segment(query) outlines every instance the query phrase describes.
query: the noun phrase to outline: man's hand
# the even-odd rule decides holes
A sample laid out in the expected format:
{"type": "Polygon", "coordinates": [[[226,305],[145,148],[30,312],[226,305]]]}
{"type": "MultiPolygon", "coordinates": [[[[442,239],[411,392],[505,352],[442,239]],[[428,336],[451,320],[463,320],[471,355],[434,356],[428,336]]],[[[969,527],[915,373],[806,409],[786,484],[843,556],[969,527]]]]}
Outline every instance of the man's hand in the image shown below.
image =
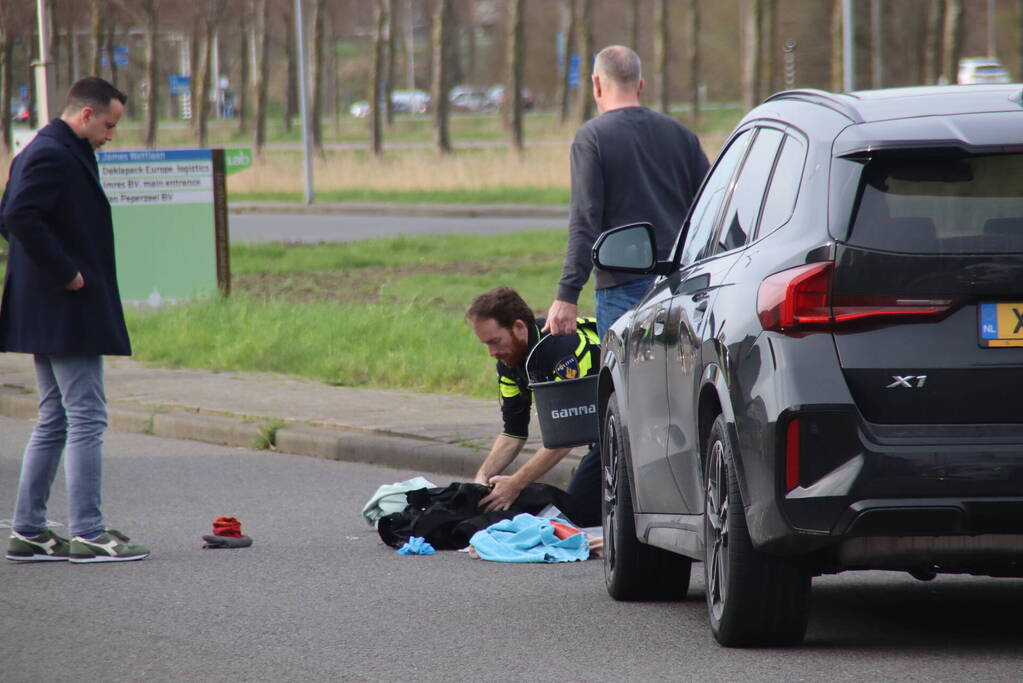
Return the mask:
{"type": "Polygon", "coordinates": [[[65,285],[64,289],[68,291],[76,291],[82,289],[84,286],[84,279],[81,273],[78,271],[72,281],[65,285]]]}
{"type": "Polygon", "coordinates": [[[559,300],[555,300],[552,304],[548,312],[545,325],[542,332],[549,332],[556,335],[561,334],[575,334],[577,327],[577,323],[578,309],[577,305],[559,300]]]}
{"type": "Polygon", "coordinates": [[[518,483],[513,476],[498,475],[490,478],[489,484],[492,488],[492,492],[480,500],[480,507],[486,512],[501,511],[509,509],[518,497],[524,487],[518,483]]]}

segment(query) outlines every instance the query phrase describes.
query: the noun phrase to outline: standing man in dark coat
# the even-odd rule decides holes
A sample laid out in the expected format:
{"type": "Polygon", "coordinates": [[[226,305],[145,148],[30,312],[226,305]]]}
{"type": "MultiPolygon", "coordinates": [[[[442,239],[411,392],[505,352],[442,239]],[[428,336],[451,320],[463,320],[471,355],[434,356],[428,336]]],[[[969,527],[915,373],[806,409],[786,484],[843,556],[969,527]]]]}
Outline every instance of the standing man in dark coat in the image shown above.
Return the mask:
{"type": "Polygon", "coordinates": [[[116,277],[111,207],[100,184],[95,150],[111,139],[124,109],[125,95],[103,79],[87,76],[71,86],[63,114],[46,125],[13,161],[0,208],[0,232],[9,244],[9,257],[0,312],[0,351],[34,354],[39,402],[39,419],[24,453],[14,520],[6,558],[15,561],[67,560],[84,563],[144,559],[150,552],[119,532],[106,529],[100,508],[102,439],[107,424],[102,355],[131,355],[116,277]],[[47,500],[64,448],[71,541],[52,532],[46,525],[47,500]]]}
{"type": "MultiPolygon", "coordinates": [[[[683,220],[710,165],[696,136],[674,119],[640,105],[643,84],[640,59],[633,50],[619,44],[602,49],[595,58],[592,80],[593,96],[600,115],[582,125],[571,144],[571,188],[568,240],[562,275],[543,330],[555,334],[575,333],[578,297],[592,269],[591,250],[600,233],[613,227],[640,221],[653,224],[660,260],[668,258],[683,220]]],[[[596,323],[601,340],[614,321],[639,301],[653,282],[654,277],[596,271],[596,323]]]]}

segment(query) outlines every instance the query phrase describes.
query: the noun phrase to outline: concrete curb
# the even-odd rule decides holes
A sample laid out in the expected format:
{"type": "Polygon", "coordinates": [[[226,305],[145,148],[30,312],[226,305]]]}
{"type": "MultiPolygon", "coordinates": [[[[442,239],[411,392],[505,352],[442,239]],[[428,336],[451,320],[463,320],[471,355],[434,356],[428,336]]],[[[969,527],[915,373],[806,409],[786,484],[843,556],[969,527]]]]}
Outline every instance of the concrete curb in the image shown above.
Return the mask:
{"type": "Polygon", "coordinates": [[[405,204],[366,202],[324,203],[306,204],[295,202],[238,202],[229,204],[229,212],[234,213],[296,214],[312,214],[323,215],[342,214],[359,215],[482,218],[494,217],[507,218],[549,218],[565,221],[568,217],[568,206],[560,205],[475,204],[471,205],[455,204],[405,204]]]}
{"type": "MultiPolygon", "coordinates": [[[[191,440],[214,444],[254,449],[266,448],[281,453],[413,470],[418,472],[449,475],[470,481],[484,456],[481,451],[432,440],[287,423],[275,429],[266,419],[239,415],[214,415],[183,410],[165,409],[156,410],[110,403],[108,407],[109,430],[152,435],[166,438],[191,440]]],[[[0,386],[0,416],[34,420],[37,416],[37,396],[25,388],[0,386]]],[[[579,459],[569,455],[539,481],[566,488],[579,459]]]]}

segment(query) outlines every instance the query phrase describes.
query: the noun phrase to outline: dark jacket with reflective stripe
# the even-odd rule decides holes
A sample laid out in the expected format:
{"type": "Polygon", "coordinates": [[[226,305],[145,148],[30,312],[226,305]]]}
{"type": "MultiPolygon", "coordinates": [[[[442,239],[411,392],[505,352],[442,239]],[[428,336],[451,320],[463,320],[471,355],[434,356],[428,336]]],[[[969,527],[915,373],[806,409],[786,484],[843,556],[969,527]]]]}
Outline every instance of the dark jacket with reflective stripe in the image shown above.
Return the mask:
{"type": "MultiPolygon", "coordinates": [[[[599,369],[600,349],[594,318],[578,318],[577,332],[573,335],[546,335],[530,364],[534,382],[568,379],[574,379],[596,373],[599,369]]],[[[510,367],[498,360],[497,365],[499,393],[504,427],[503,434],[514,438],[527,439],[532,401],[532,392],[529,388],[530,379],[524,365],[520,367],[510,367]]],[[[535,326],[529,330],[529,344],[527,353],[532,352],[541,338],[539,330],[544,326],[545,319],[538,319],[535,326]]]]}

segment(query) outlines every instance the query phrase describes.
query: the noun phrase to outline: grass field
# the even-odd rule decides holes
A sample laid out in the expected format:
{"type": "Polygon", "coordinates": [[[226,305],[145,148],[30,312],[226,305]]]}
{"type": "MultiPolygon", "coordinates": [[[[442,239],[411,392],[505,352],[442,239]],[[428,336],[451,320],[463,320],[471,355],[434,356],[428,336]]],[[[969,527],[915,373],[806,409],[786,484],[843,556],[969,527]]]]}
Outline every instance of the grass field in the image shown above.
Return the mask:
{"type": "MultiPolygon", "coordinates": [[[[386,238],[348,244],[296,245],[272,244],[237,244],[232,247],[233,292],[232,297],[165,307],[156,311],[128,310],[127,318],[136,358],[177,367],[281,372],[339,385],[388,388],[494,397],[493,362],[463,319],[464,310],[474,295],[498,285],[513,285],[540,315],[552,301],[565,247],[563,230],[521,232],[500,237],[464,235],[386,238]]],[[[592,292],[587,286],[580,300],[584,312],[593,313],[592,292]]]]}

